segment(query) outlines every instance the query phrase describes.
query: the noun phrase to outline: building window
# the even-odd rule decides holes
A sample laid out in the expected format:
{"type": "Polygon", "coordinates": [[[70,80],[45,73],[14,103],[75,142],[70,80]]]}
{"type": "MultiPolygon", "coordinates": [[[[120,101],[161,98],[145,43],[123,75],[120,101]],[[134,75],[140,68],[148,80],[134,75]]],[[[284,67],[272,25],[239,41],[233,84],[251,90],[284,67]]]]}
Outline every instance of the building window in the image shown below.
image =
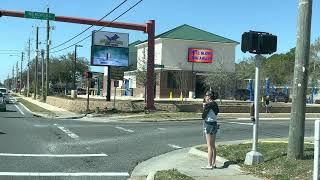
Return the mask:
{"type": "Polygon", "coordinates": [[[174,89],[177,88],[177,84],[174,73],[172,72],[168,72],[167,83],[167,87],[170,88],[174,89]]]}

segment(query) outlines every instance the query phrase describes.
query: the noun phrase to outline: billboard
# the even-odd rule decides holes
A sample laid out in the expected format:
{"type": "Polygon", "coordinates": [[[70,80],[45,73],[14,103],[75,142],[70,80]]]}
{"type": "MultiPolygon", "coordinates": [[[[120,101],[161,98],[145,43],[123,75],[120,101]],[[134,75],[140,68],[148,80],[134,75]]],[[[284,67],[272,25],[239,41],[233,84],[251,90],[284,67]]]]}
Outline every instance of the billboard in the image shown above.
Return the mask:
{"type": "Polygon", "coordinates": [[[128,66],[129,54],[128,41],[129,43],[129,35],[125,33],[106,32],[98,31],[93,31],[92,37],[91,60],[91,65],[94,66],[111,66],[126,67],[128,66]]]}
{"type": "Polygon", "coordinates": [[[207,49],[193,48],[189,48],[188,51],[188,62],[205,63],[212,63],[213,59],[216,59],[216,55],[213,51],[212,49],[207,49]]]}

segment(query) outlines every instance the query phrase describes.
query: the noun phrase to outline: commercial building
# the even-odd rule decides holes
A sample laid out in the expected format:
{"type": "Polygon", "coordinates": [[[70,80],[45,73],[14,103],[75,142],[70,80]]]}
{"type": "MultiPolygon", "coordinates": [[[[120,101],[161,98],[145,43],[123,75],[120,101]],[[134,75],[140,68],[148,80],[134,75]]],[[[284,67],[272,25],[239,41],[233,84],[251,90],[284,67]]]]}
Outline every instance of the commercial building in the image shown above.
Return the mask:
{"type": "MultiPolygon", "coordinates": [[[[206,31],[184,24],[161,34],[155,37],[155,77],[146,77],[147,61],[147,41],[137,41],[129,45],[129,62],[134,70],[124,72],[124,78],[123,83],[120,83],[121,89],[125,92],[121,95],[137,97],[144,97],[145,91],[144,84],[146,78],[155,78],[155,98],[167,98],[171,97],[175,98],[179,97],[200,98],[208,87],[206,87],[203,81],[208,74],[214,72],[235,72],[235,48],[239,43],[235,41],[206,31]]],[[[227,95],[231,93],[230,89],[225,91],[227,95]]]]}

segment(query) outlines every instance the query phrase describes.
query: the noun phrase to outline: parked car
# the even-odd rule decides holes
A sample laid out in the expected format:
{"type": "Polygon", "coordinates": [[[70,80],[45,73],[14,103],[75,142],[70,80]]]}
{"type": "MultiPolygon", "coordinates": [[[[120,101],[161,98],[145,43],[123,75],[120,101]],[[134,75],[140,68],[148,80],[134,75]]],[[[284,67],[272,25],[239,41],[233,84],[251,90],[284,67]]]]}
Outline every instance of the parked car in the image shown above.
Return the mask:
{"type": "Polygon", "coordinates": [[[85,88],[77,88],[77,94],[80,95],[86,95],[87,91],[85,88]]]}
{"type": "Polygon", "coordinates": [[[8,91],[6,88],[0,88],[0,93],[4,94],[3,95],[3,97],[6,103],[9,103],[10,101],[8,91]]]}
{"type": "Polygon", "coordinates": [[[236,100],[240,100],[247,101],[245,100],[249,99],[249,95],[250,97],[249,92],[250,94],[249,90],[245,89],[237,89],[235,92],[235,96],[234,96],[236,100]]]}
{"type": "Polygon", "coordinates": [[[4,96],[1,92],[0,95],[0,111],[1,111],[5,112],[6,110],[6,102],[4,98],[4,96]]]}
{"type": "Polygon", "coordinates": [[[271,101],[274,102],[285,102],[285,103],[289,102],[289,98],[288,95],[284,94],[286,93],[280,92],[278,92],[273,95],[275,96],[271,96],[271,101]]]}

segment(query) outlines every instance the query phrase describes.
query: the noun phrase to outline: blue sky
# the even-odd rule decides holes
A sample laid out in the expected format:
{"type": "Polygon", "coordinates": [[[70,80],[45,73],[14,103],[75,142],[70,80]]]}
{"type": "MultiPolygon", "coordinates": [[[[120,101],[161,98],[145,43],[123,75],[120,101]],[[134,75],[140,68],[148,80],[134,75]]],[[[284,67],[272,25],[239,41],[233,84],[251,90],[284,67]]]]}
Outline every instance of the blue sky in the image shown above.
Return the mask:
{"type": "MultiPolygon", "coordinates": [[[[144,0],[138,6],[117,20],[123,22],[144,23],[151,19],[156,20],[156,34],[158,34],[183,24],[187,24],[240,42],[242,33],[249,30],[266,31],[278,36],[278,53],[285,52],[296,45],[296,30],[298,6],[298,0],[210,0],[199,0],[195,1],[187,0],[144,0]]],[[[30,0],[26,1],[16,0],[1,0],[0,4],[0,8],[5,10],[30,11],[40,11],[45,12],[49,6],[51,13],[61,16],[70,16],[99,19],[124,0],[109,0],[105,1],[99,0],[71,0],[67,1],[57,0],[30,0]]],[[[21,51],[26,49],[29,36],[32,41],[32,49],[35,49],[35,26],[45,27],[46,21],[8,17],[0,17],[0,58],[1,62],[0,71],[0,81],[2,82],[12,70],[12,68],[16,63],[19,58],[18,56],[9,56],[8,51],[1,50],[16,50],[21,51]]],[[[57,22],[50,23],[56,28],[52,32],[52,46],[55,46],[67,40],[89,26],[83,25],[72,24],[57,22]]],[[[313,9],[311,41],[313,41],[320,36],[320,1],[313,1],[313,9]]],[[[127,32],[130,34],[130,42],[137,40],[146,40],[146,34],[136,31],[125,30],[119,29],[105,28],[106,31],[127,32]]],[[[90,51],[91,39],[90,38],[80,44],[85,47],[78,49],[78,55],[89,59],[90,55],[90,51]]],[[[139,0],[128,0],[125,4],[114,13],[107,17],[106,20],[112,20],[139,0]]],[[[249,55],[240,52],[240,44],[236,50],[236,62],[249,55]]],[[[94,27],[80,37],[66,45],[70,45],[86,36],[99,27],[94,27]]],[[[46,33],[45,29],[41,27],[39,38],[41,42],[45,43],[46,33]]],[[[53,55],[57,56],[71,52],[75,48],[71,48],[53,55]]],[[[45,48],[43,43],[39,48],[45,48]]],[[[101,68],[92,68],[95,70],[101,70],[101,68]]],[[[31,53],[32,58],[35,53],[31,53]]],[[[26,60],[23,65],[26,66],[26,60]]]]}

